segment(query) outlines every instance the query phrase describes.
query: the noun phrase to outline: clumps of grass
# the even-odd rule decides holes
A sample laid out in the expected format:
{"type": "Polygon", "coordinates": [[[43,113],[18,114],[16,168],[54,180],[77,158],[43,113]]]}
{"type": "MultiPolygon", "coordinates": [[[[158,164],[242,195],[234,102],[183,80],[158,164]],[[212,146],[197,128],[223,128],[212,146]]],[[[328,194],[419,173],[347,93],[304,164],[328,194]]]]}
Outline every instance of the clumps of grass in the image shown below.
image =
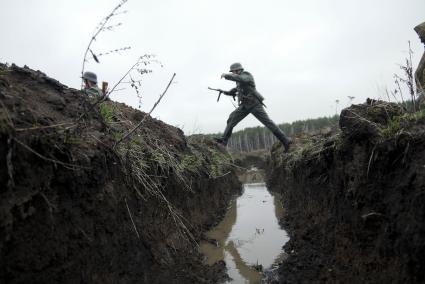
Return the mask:
{"type": "Polygon", "coordinates": [[[168,212],[170,216],[173,220],[180,235],[184,239],[190,242],[196,242],[192,234],[189,229],[190,224],[167,198],[164,190],[170,178],[174,177],[187,191],[191,191],[191,183],[184,174],[184,170],[181,165],[178,153],[174,152],[173,148],[169,147],[156,138],[146,133],[137,132],[128,143],[119,145],[116,149],[125,166],[126,176],[130,179],[129,183],[139,185],[134,188],[139,197],[146,201],[150,197],[155,198],[168,212]]]}
{"type": "Polygon", "coordinates": [[[189,150],[183,153],[154,135],[145,127],[135,127],[134,122],[128,120],[125,114],[121,112],[119,106],[110,101],[106,101],[101,104],[100,112],[112,135],[125,133],[129,133],[127,129],[133,129],[132,135],[120,143],[116,143],[114,149],[120,158],[124,167],[125,175],[139,197],[144,200],[157,200],[159,205],[167,211],[176,224],[176,229],[181,237],[190,242],[195,242],[190,229],[190,223],[183,217],[179,211],[168,199],[165,189],[170,187],[170,182],[179,184],[185,191],[192,192],[192,180],[206,175],[215,178],[225,174],[224,169],[229,159],[226,155],[215,150],[195,144],[189,143],[189,150]],[[213,164],[210,168],[209,163],[213,164]]]}
{"type": "Polygon", "coordinates": [[[187,171],[198,174],[203,166],[202,160],[197,155],[193,154],[187,154],[183,156],[180,162],[180,167],[179,167],[182,172],[187,171]]]}
{"type": "Polygon", "coordinates": [[[108,126],[109,130],[113,137],[115,141],[119,141],[123,137],[125,128],[121,125],[123,121],[119,119],[118,111],[117,109],[112,103],[108,102],[104,102],[100,105],[99,110],[104,122],[108,126]]]}
{"type": "Polygon", "coordinates": [[[412,113],[407,113],[400,116],[396,116],[390,119],[387,124],[385,128],[380,129],[381,136],[385,139],[391,138],[399,136],[402,132],[407,132],[407,128],[412,124],[414,124],[420,121],[424,121],[425,117],[425,109],[420,109],[422,110],[412,113]]]}
{"type": "Polygon", "coordinates": [[[402,117],[399,116],[395,117],[388,122],[387,127],[380,129],[380,133],[383,138],[387,138],[394,137],[401,129],[401,118],[402,117]]]}
{"type": "Polygon", "coordinates": [[[65,141],[64,142],[68,144],[77,145],[81,144],[84,141],[79,137],[74,136],[72,137],[67,137],[65,141]]]}
{"type": "Polygon", "coordinates": [[[211,144],[211,140],[203,136],[199,136],[195,137],[194,136],[189,138],[189,146],[191,153],[186,155],[181,158],[181,168],[186,171],[197,174],[199,176],[206,175],[210,178],[214,179],[222,177],[228,174],[230,167],[234,166],[232,157],[228,153],[221,151],[211,144]],[[200,144],[207,146],[208,147],[199,147],[200,144]]]}
{"type": "Polygon", "coordinates": [[[310,140],[305,143],[299,150],[295,151],[293,155],[292,154],[292,158],[294,161],[304,159],[302,160],[316,158],[320,156],[323,151],[327,149],[324,145],[323,141],[314,142],[310,140]]]}
{"type": "Polygon", "coordinates": [[[227,165],[230,163],[230,157],[227,155],[214,149],[210,149],[211,156],[211,160],[209,164],[208,165],[208,170],[210,177],[215,178],[221,177],[222,176],[226,174],[225,170],[227,165]]]}
{"type": "Polygon", "coordinates": [[[341,146],[341,137],[339,133],[330,137],[326,137],[319,135],[313,136],[309,136],[302,139],[301,138],[296,141],[296,147],[292,151],[288,153],[284,153],[280,145],[273,148],[272,153],[272,160],[274,164],[274,167],[281,167],[285,168],[289,170],[293,169],[299,162],[319,161],[324,157],[329,155],[330,151],[337,151],[341,146]]]}
{"type": "Polygon", "coordinates": [[[104,103],[100,105],[100,113],[104,121],[107,125],[111,125],[113,121],[114,111],[113,112],[113,107],[109,104],[104,103]]]}
{"type": "Polygon", "coordinates": [[[123,135],[124,135],[123,131],[118,129],[119,130],[112,131],[112,134],[115,141],[120,141],[118,140],[122,139],[123,135]]]}

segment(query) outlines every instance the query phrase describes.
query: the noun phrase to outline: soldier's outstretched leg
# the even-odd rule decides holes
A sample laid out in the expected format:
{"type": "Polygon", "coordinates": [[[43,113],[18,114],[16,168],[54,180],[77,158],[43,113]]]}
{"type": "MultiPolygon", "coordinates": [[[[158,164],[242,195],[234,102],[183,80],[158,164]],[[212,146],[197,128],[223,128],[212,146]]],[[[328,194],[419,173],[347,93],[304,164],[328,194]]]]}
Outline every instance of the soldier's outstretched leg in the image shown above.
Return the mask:
{"type": "Polygon", "coordinates": [[[258,104],[251,111],[252,114],[277,137],[285,147],[285,152],[289,151],[290,144],[292,144],[292,140],[286,136],[286,135],[269,117],[262,105],[258,104]]]}
{"type": "Polygon", "coordinates": [[[230,137],[232,133],[233,128],[244,118],[250,113],[248,109],[247,109],[242,106],[240,106],[232,112],[229,116],[228,121],[227,119],[227,124],[222,137],[216,140],[223,145],[227,145],[228,140],[230,137]]]}

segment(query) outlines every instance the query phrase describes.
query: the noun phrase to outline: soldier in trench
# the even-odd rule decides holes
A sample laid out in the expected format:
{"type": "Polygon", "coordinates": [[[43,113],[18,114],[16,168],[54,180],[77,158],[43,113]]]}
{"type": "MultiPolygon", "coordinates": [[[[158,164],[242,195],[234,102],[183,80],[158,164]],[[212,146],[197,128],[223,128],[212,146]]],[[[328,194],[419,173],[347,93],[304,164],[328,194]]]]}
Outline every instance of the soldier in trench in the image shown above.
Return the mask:
{"type": "Polygon", "coordinates": [[[221,138],[217,138],[216,141],[222,145],[226,145],[232,133],[233,128],[250,113],[252,114],[276,136],[283,145],[285,149],[285,152],[288,152],[291,144],[292,144],[292,140],[286,136],[284,132],[270,119],[264,108],[264,104],[263,102],[264,98],[256,89],[254,78],[249,72],[245,71],[240,63],[235,63],[230,66],[230,73],[223,73],[220,77],[236,82],[236,87],[224,94],[232,96],[237,95],[239,105],[230,115],[227,121],[227,125],[221,138]]]}
{"type": "Polygon", "coordinates": [[[86,73],[85,71],[82,77],[82,78],[84,82],[84,86],[83,91],[90,97],[99,97],[103,95],[103,93],[101,89],[100,90],[97,84],[97,76],[95,73],[87,71],[86,73]]]}
{"type": "MultiPolygon", "coordinates": [[[[418,98],[420,107],[423,108],[425,107],[425,51],[424,53],[415,72],[415,80],[417,88],[418,94],[418,98]]],[[[425,22],[423,22],[423,23],[415,27],[414,29],[418,35],[422,43],[425,47],[425,22]]]]}

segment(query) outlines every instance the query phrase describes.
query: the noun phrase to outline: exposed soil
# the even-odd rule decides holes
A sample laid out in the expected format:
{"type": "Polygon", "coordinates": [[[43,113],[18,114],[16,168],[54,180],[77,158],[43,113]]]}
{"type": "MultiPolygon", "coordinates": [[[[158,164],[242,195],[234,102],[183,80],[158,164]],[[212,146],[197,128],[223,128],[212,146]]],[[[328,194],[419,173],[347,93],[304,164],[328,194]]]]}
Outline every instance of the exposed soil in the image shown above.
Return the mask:
{"type": "Polygon", "coordinates": [[[279,283],[425,283],[425,113],[403,114],[403,110],[397,105],[369,100],[366,104],[353,106],[342,111],[340,122],[341,133],[333,136],[311,141],[287,155],[283,154],[280,145],[275,145],[271,157],[271,166],[268,178],[269,189],[281,193],[286,215],[282,221],[290,236],[290,241],[283,247],[289,256],[279,267],[279,283]]]}
{"type": "Polygon", "coordinates": [[[240,193],[241,186],[235,174],[229,157],[223,149],[205,137],[186,138],[181,130],[149,117],[135,135],[114,149],[114,142],[146,115],[125,105],[108,101],[92,108],[94,101],[90,100],[80,91],[68,88],[39,71],[0,64],[0,283],[215,283],[226,278],[223,262],[211,267],[204,265],[196,245],[205,231],[218,221],[223,214],[232,196],[240,193]]]}

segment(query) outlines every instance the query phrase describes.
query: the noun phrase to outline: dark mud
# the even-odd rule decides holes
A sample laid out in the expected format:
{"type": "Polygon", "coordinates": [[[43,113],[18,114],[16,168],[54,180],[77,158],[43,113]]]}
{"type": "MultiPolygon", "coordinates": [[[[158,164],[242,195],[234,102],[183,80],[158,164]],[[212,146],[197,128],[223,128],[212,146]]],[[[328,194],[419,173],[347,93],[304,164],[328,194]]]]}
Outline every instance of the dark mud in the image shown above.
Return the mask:
{"type": "Polygon", "coordinates": [[[286,156],[278,144],[272,151],[272,158],[268,181],[268,185],[271,190],[281,193],[286,216],[281,220],[291,239],[284,247],[289,256],[281,265],[278,272],[279,283],[425,283],[425,277],[425,127],[425,113],[406,114],[397,105],[371,101],[343,110],[340,121],[341,133],[331,137],[311,141],[286,156]]]}
{"type": "Polygon", "coordinates": [[[196,243],[200,241],[204,232],[219,221],[218,217],[223,215],[230,199],[242,189],[228,156],[224,150],[208,139],[201,137],[186,138],[180,130],[150,117],[130,140],[113,149],[114,142],[136,124],[145,114],[124,105],[108,101],[92,109],[92,102],[80,91],[68,88],[39,71],[0,64],[0,283],[215,283],[226,278],[223,262],[211,267],[204,265],[196,243]]]}

